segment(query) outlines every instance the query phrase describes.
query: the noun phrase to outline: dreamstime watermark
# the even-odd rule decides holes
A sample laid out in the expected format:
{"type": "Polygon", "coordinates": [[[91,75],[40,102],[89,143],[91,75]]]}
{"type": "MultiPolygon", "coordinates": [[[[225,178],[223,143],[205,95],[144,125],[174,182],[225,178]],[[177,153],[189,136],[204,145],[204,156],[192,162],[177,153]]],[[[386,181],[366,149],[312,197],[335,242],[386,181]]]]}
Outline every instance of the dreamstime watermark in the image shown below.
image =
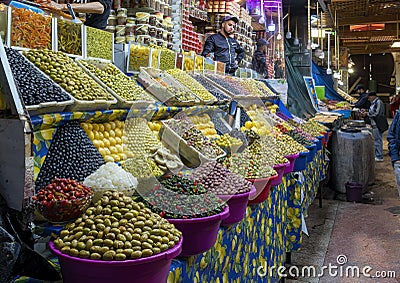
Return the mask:
{"type": "Polygon", "coordinates": [[[280,277],[286,278],[287,276],[298,278],[311,278],[329,276],[329,277],[358,278],[362,277],[371,278],[396,278],[396,271],[374,271],[372,267],[368,265],[360,267],[355,265],[350,265],[346,266],[348,259],[346,255],[339,255],[336,260],[335,264],[330,263],[327,265],[319,267],[311,265],[299,267],[294,265],[289,267],[281,266],[259,266],[257,269],[258,276],[262,277],[269,276],[271,277],[276,274],[280,277]]]}

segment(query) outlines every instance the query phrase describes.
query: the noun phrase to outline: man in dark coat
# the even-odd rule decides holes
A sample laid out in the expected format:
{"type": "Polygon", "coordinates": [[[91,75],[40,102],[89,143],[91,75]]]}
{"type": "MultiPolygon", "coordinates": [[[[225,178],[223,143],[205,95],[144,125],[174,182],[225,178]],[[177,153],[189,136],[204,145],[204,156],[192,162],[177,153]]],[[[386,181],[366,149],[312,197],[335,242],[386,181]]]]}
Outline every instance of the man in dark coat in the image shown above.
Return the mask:
{"type": "Polygon", "coordinates": [[[231,75],[235,74],[236,70],[238,69],[238,65],[244,57],[245,52],[244,50],[233,36],[235,32],[236,25],[239,21],[237,17],[231,16],[227,16],[223,18],[221,26],[221,31],[208,37],[204,45],[203,49],[202,56],[207,57],[214,53],[214,60],[225,63],[225,72],[231,75]]]}
{"type": "Polygon", "coordinates": [[[359,95],[358,101],[356,102],[354,106],[355,108],[368,110],[369,109],[371,104],[369,100],[368,99],[368,93],[367,93],[365,88],[363,85],[359,84],[359,86],[358,84],[354,90],[354,91],[358,93],[359,95]]]}

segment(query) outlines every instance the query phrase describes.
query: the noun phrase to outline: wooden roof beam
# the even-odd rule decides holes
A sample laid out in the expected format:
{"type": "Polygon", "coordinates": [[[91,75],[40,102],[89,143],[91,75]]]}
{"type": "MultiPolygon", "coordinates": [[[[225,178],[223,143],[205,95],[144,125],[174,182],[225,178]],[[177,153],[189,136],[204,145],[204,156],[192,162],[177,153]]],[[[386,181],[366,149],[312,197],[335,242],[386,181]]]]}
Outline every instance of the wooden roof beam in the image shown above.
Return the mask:
{"type": "MultiPolygon", "coordinates": [[[[340,18],[339,16],[339,26],[354,25],[366,24],[383,23],[395,23],[399,22],[398,16],[394,14],[386,14],[388,15],[370,16],[366,17],[364,16],[352,17],[340,18]]],[[[340,15],[340,11],[338,11],[338,15],[340,15]]]]}

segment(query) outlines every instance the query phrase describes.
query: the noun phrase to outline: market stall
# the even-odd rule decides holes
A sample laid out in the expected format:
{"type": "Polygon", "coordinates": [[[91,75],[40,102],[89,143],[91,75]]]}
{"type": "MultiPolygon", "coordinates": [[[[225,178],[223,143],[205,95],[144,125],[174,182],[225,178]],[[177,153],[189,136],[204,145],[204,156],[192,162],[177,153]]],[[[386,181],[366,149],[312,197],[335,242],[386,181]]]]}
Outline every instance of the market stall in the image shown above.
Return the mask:
{"type": "MultiPolygon", "coordinates": [[[[21,165],[13,176],[20,183],[2,184],[1,192],[9,207],[18,210],[36,209],[34,233],[49,243],[44,250],[53,252],[49,258],[61,272],[65,282],[96,282],[112,280],[111,275],[121,268],[118,280],[124,280],[133,274],[125,268],[135,266],[135,275],[143,282],[174,282],[189,281],[198,282],[224,280],[239,282],[279,282],[277,271],[269,273],[266,267],[284,265],[287,251],[297,250],[301,246],[302,220],[315,196],[320,182],[325,178],[328,165],[325,157],[326,127],[314,121],[306,121],[291,115],[280,100],[283,84],[256,80],[245,69],[246,78],[222,76],[224,66],[214,61],[208,68],[205,59],[191,53],[176,53],[168,49],[131,44],[127,51],[126,69],[134,77],[129,77],[113,65],[114,45],[110,33],[74,26],[83,49],[69,50],[57,30],[71,29],[57,19],[36,15],[53,30],[44,43],[49,49],[36,49],[32,42],[10,37],[17,26],[10,20],[21,10],[6,8],[9,14],[7,48],[0,44],[2,71],[1,116],[8,123],[11,111],[21,127],[27,120],[29,131],[19,127],[19,141],[27,144],[15,149],[21,165]],[[141,271],[158,269],[159,273],[149,274],[141,271]],[[94,41],[102,42],[100,48],[94,48],[94,41]],[[31,172],[29,183],[25,172],[31,172]]],[[[7,181],[11,175],[4,169],[0,179],[7,181]]],[[[33,280],[26,277],[15,277],[16,283],[33,280]]],[[[147,21],[147,12],[135,16],[147,21]]],[[[122,13],[117,19],[129,18],[122,13]]],[[[26,26],[16,25],[23,31],[26,26]]]]}

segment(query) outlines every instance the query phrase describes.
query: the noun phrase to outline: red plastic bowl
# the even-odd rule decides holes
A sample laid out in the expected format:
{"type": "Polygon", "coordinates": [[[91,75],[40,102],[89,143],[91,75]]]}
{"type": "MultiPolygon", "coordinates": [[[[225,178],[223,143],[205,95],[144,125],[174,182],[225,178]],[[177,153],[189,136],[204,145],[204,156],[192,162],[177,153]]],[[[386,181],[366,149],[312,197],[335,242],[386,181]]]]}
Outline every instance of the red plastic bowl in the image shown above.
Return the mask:
{"type": "Polygon", "coordinates": [[[269,196],[270,191],[271,187],[271,182],[276,179],[278,178],[278,174],[275,175],[270,177],[271,178],[251,179],[246,179],[249,181],[253,183],[256,188],[257,192],[254,197],[249,199],[248,204],[258,204],[266,200],[269,196]]]}
{"type": "Polygon", "coordinates": [[[226,226],[234,224],[240,222],[244,217],[246,213],[246,210],[249,199],[249,197],[252,197],[256,192],[256,188],[252,185],[252,189],[248,192],[240,194],[230,195],[218,195],[219,198],[225,201],[229,207],[229,211],[230,211],[229,217],[223,220],[221,224],[222,226],[226,226]]]}
{"type": "Polygon", "coordinates": [[[271,181],[271,187],[277,186],[281,184],[282,183],[282,179],[284,174],[285,168],[290,165],[290,162],[287,163],[274,165],[273,168],[273,169],[277,172],[278,176],[277,178],[271,181]]]}
{"type": "Polygon", "coordinates": [[[208,250],[213,247],[216,241],[218,232],[221,222],[229,216],[229,206],[227,205],[225,209],[220,213],[212,216],[200,218],[182,219],[167,219],[170,223],[174,224],[177,229],[182,232],[182,234],[185,239],[183,242],[182,249],[180,256],[190,256],[202,253],[208,250]]]}
{"type": "Polygon", "coordinates": [[[285,156],[289,161],[290,162],[289,166],[286,167],[284,173],[285,174],[291,173],[293,171],[295,162],[298,157],[299,157],[299,153],[297,153],[297,154],[285,156]]]}
{"type": "Polygon", "coordinates": [[[182,247],[182,237],[180,242],[172,248],[153,256],[133,260],[117,261],[110,261],[83,259],[63,254],[55,248],[52,240],[49,244],[50,249],[54,254],[58,256],[64,283],[104,283],[115,282],[138,283],[146,282],[147,283],[155,283],[166,282],[168,277],[171,261],[181,253],[182,247]]]}

